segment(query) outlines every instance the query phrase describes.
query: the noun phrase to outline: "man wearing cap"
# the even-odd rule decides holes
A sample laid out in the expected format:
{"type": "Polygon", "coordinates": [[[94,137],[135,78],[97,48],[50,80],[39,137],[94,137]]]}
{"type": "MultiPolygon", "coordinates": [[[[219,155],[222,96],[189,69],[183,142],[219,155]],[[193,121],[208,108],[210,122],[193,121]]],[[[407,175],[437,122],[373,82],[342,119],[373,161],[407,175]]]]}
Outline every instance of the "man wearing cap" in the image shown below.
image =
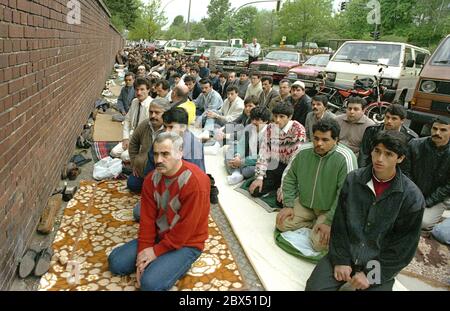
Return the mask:
{"type": "Polygon", "coordinates": [[[127,185],[130,190],[138,192],[141,190],[144,176],[144,168],[146,167],[148,159],[148,153],[156,136],[164,130],[162,115],[166,111],[170,109],[169,101],[161,98],[156,98],[150,103],[149,110],[149,118],[140,123],[132,135],[129,147],[129,155],[131,160],[131,164],[133,172],[128,178],[127,185]]]}
{"type": "Polygon", "coordinates": [[[308,113],[312,111],[311,103],[311,99],[305,92],[305,84],[301,81],[297,81],[292,84],[291,89],[291,95],[286,98],[285,102],[291,104],[294,108],[294,114],[291,120],[295,120],[304,125],[306,124],[306,118],[308,113]]]}
{"type": "Polygon", "coordinates": [[[144,65],[140,65],[137,70],[137,72],[136,77],[139,78],[139,77],[141,78],[145,78],[147,74],[146,71],[146,67],[144,65]]]}
{"type": "Polygon", "coordinates": [[[128,150],[129,144],[130,139],[134,131],[138,126],[141,122],[149,118],[149,107],[152,99],[149,95],[151,87],[149,80],[145,78],[137,78],[135,84],[135,92],[136,98],[132,102],[129,110],[125,117],[123,125],[123,138],[122,142],[117,145],[113,148],[110,156],[120,158],[124,161],[129,161],[130,158],[128,150]]]}

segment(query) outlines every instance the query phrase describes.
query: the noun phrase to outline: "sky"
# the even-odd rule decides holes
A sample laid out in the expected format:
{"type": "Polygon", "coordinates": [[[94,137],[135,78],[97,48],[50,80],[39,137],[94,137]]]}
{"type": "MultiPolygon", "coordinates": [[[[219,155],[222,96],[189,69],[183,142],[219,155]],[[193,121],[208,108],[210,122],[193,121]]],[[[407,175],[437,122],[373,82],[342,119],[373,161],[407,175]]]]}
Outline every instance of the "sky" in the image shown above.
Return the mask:
{"type": "MultiPolygon", "coordinates": [[[[161,8],[165,10],[165,15],[168,19],[168,24],[163,28],[167,29],[170,25],[175,17],[179,15],[185,16],[184,17],[187,22],[189,0],[161,0],[161,8]]],[[[198,21],[207,15],[207,7],[210,1],[208,0],[192,0],[191,9],[191,21],[198,21]]],[[[274,2],[262,3],[252,5],[259,9],[265,9],[269,10],[276,9],[276,4],[275,0],[274,2]]],[[[232,8],[236,8],[246,3],[256,1],[258,0],[230,0],[231,6],[232,8]]],[[[335,7],[343,0],[335,0],[335,7]]],[[[152,0],[143,0],[143,2],[149,2],[152,0]]]]}

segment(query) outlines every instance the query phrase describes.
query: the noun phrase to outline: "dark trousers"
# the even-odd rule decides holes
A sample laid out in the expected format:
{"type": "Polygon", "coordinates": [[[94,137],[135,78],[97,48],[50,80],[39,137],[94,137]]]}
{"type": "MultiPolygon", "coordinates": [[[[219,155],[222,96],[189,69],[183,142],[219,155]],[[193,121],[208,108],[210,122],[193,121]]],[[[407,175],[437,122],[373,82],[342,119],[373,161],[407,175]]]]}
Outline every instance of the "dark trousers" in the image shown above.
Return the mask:
{"type": "MultiPolygon", "coordinates": [[[[323,257],[316,266],[307,282],[306,286],[305,291],[337,291],[347,282],[337,281],[334,277],[334,268],[328,256],[323,257]]],[[[391,291],[395,280],[393,279],[389,281],[382,284],[376,285],[372,285],[364,291],[391,291]]]]}
{"type": "Polygon", "coordinates": [[[273,191],[277,191],[281,184],[281,181],[283,173],[287,165],[284,164],[280,162],[277,168],[273,170],[269,170],[266,172],[266,176],[263,181],[262,191],[259,191],[259,188],[256,188],[252,195],[254,197],[260,197],[268,193],[273,191]]]}
{"type": "Polygon", "coordinates": [[[255,57],[249,56],[248,67],[250,67],[250,64],[253,62],[258,61],[258,57],[255,57]]]}

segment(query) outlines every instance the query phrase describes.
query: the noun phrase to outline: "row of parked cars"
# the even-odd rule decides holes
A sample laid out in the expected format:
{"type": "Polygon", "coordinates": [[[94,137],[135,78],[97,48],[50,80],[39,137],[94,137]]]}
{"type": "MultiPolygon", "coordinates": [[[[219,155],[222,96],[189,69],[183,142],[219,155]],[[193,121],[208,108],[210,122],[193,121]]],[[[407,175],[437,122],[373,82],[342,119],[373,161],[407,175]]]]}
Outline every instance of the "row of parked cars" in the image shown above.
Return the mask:
{"type": "Polygon", "coordinates": [[[383,100],[390,102],[395,100],[409,108],[408,114],[411,121],[411,127],[420,133],[422,126],[438,115],[450,118],[450,35],[443,39],[432,56],[428,50],[405,43],[373,41],[345,41],[334,54],[319,54],[307,57],[301,52],[284,50],[264,51],[263,55],[260,60],[248,64],[248,57],[244,49],[236,49],[229,55],[220,57],[211,63],[216,68],[226,71],[234,71],[238,73],[247,70],[266,76],[270,76],[276,81],[286,78],[292,81],[300,80],[304,82],[308,91],[313,93],[323,82],[328,87],[340,89],[351,89],[356,81],[364,78],[373,79],[383,67],[381,83],[386,89],[383,100]]]}

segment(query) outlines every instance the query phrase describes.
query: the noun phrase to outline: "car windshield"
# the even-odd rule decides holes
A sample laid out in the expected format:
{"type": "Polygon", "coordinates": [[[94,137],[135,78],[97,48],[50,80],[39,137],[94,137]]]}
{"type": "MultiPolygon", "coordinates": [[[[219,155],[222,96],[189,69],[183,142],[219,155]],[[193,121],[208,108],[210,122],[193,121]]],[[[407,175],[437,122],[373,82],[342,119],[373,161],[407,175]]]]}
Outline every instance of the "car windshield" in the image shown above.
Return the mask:
{"type": "Polygon", "coordinates": [[[369,63],[378,64],[382,63],[386,65],[393,66],[400,66],[401,45],[397,44],[388,44],[366,43],[346,43],[335,55],[333,58],[333,61],[342,62],[365,63],[369,63]]]}
{"type": "Polygon", "coordinates": [[[188,47],[198,47],[201,43],[201,41],[191,41],[188,45],[188,47]]]}
{"type": "Polygon", "coordinates": [[[270,60],[287,61],[296,62],[300,61],[298,59],[298,55],[297,53],[293,53],[279,52],[274,51],[269,53],[268,53],[265,59],[270,60]]]}
{"type": "Polygon", "coordinates": [[[238,57],[242,57],[247,55],[246,53],[246,49],[238,49],[234,50],[232,54],[231,55],[231,56],[238,57]]]}
{"type": "Polygon", "coordinates": [[[432,65],[437,65],[450,66],[450,37],[448,37],[438,48],[438,49],[435,53],[432,60],[432,65]]]}
{"type": "Polygon", "coordinates": [[[313,56],[304,63],[305,66],[313,66],[326,67],[329,61],[329,56],[327,55],[323,56],[313,56]]]}

